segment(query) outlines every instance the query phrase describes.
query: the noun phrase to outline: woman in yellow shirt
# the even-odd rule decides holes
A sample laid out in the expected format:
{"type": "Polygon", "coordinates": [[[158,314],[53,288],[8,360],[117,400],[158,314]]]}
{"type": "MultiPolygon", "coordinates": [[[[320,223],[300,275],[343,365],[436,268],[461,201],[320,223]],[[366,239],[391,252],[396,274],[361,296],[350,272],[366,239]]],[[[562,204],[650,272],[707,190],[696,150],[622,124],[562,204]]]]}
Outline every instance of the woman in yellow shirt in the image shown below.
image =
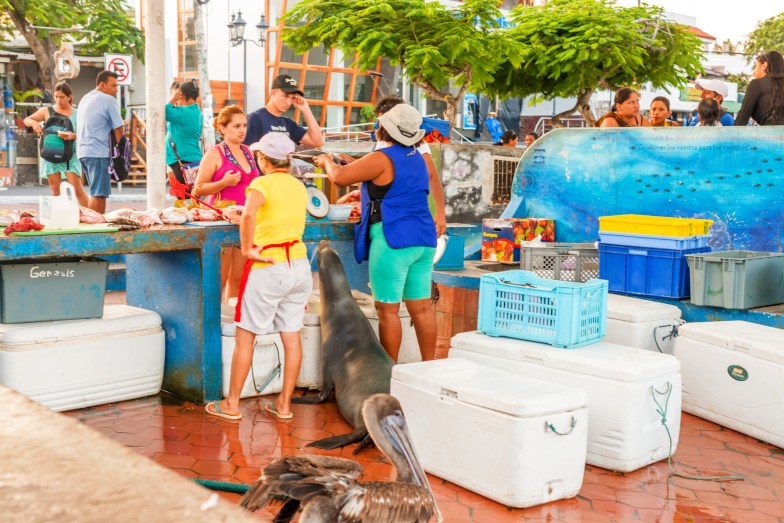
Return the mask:
{"type": "Polygon", "coordinates": [[[290,404],[302,358],[302,347],[299,333],[302,326],[306,304],[312,291],[313,282],[305,245],[301,242],[305,227],[307,191],[301,182],[289,174],[290,156],[296,145],[285,135],[273,132],[266,135],[258,142],[250,146],[250,151],[256,151],[259,169],[266,175],[253,179],[246,191],[245,206],[240,224],[241,250],[247,260],[242,280],[235,317],[236,333],[228,396],[220,402],[210,402],[206,407],[206,413],[228,419],[240,419],[239,402],[241,391],[250,369],[256,335],[276,332],[280,334],[285,354],[282,391],[275,402],[266,406],[266,411],[280,419],[292,419],[290,404]]]}

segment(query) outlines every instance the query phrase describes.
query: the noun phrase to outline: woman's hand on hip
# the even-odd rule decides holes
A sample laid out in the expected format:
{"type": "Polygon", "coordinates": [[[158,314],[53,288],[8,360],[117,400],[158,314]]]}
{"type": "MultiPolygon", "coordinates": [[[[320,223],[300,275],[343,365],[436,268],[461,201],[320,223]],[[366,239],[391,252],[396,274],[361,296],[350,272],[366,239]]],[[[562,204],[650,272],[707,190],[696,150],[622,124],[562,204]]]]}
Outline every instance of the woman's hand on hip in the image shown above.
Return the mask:
{"type": "Polygon", "coordinates": [[[261,251],[262,247],[253,247],[248,250],[243,250],[243,254],[247,259],[255,262],[268,263],[274,263],[274,258],[269,256],[262,256],[261,251]]]}

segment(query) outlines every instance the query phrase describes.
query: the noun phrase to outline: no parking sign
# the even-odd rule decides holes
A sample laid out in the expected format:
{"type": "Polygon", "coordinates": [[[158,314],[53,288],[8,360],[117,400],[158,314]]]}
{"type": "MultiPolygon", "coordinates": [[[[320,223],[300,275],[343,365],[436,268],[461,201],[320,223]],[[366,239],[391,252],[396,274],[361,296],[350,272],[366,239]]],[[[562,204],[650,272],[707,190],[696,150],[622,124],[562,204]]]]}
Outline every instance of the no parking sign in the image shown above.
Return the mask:
{"type": "Polygon", "coordinates": [[[131,55],[105,54],[105,69],[115,72],[118,77],[118,84],[128,86],[132,85],[132,59],[131,55]]]}

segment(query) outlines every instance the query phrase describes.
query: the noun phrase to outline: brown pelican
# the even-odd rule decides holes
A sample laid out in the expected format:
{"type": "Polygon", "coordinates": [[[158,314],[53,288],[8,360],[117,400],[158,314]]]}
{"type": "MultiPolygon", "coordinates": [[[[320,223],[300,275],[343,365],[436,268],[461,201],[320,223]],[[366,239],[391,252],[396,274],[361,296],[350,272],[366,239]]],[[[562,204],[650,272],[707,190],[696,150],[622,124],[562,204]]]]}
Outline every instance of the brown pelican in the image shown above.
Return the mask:
{"type": "Polygon", "coordinates": [[[257,510],[268,502],[283,497],[285,501],[274,521],[280,523],[290,522],[300,509],[299,523],[355,522],[376,523],[428,522],[434,516],[439,523],[443,520],[425,473],[415,454],[400,403],[389,394],[376,394],[365,400],[361,411],[369,433],[375,444],[391,462],[396,474],[392,482],[360,482],[361,465],[349,460],[330,456],[308,455],[282,457],[265,468],[261,477],[242,498],[240,506],[252,511],[257,510]]]}

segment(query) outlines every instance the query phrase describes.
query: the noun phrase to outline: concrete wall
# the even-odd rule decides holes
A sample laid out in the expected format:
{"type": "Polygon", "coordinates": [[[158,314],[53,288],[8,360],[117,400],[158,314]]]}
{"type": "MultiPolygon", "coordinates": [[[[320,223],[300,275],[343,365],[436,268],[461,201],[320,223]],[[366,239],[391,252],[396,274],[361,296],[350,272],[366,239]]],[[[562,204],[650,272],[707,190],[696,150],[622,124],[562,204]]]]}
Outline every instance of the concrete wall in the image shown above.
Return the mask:
{"type": "Polygon", "coordinates": [[[494,175],[493,166],[495,158],[520,158],[525,150],[504,147],[470,144],[431,144],[434,158],[439,169],[444,187],[447,221],[456,223],[479,224],[483,218],[500,216],[506,205],[496,205],[492,203],[494,175]]]}

